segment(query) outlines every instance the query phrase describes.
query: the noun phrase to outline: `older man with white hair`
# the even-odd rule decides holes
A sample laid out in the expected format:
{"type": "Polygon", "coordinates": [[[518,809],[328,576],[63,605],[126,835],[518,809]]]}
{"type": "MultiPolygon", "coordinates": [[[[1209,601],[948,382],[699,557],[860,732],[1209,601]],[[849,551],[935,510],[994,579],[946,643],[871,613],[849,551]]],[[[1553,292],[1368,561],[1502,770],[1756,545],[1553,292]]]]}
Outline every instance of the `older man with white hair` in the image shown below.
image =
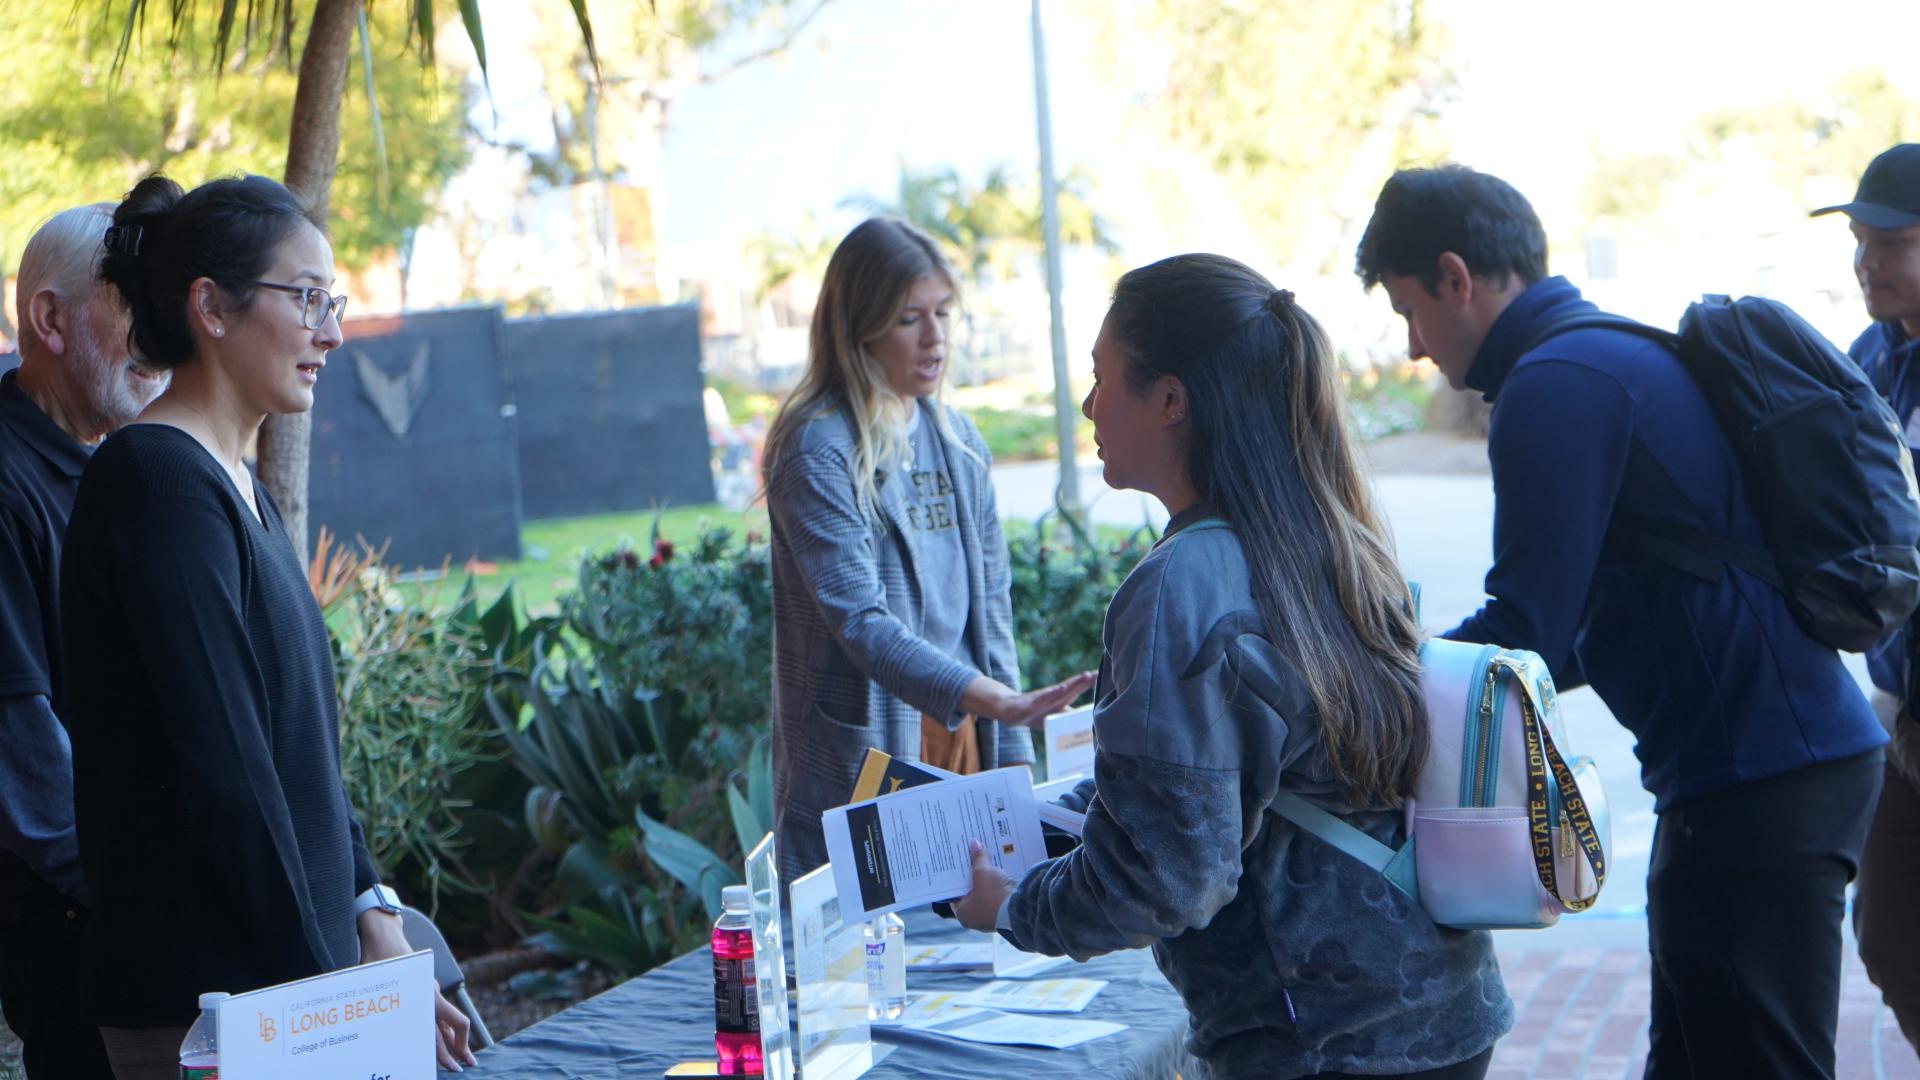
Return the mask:
{"type": "Polygon", "coordinates": [[[67,209],[48,220],[29,241],[18,271],[16,296],[20,367],[0,377],[0,1003],[8,1025],[24,1043],[24,1063],[29,1080],[112,1080],[96,1027],[77,1017],[76,975],[87,900],[76,845],[70,746],[60,717],[63,700],[59,597],[60,544],[88,455],[109,432],[135,418],[167,385],[166,374],[143,368],[128,357],[128,316],[114,293],[98,284],[97,270],[114,203],[101,203],[67,209]]]}

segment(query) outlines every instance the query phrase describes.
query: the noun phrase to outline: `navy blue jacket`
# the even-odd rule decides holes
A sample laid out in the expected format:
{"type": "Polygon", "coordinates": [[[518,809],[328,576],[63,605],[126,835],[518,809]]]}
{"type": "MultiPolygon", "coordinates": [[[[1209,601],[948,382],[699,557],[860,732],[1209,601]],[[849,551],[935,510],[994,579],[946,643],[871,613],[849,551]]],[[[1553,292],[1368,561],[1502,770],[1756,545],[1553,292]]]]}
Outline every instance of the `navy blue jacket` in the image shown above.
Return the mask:
{"type": "Polygon", "coordinates": [[[1536,282],[1515,299],[1490,328],[1465,381],[1494,401],[1488,445],[1496,496],[1493,566],[1486,579],[1487,604],[1445,637],[1538,651],[1564,686],[1588,682],[1636,738],[1644,785],[1656,797],[1655,810],[1750,781],[1873,750],[1887,739],[1837,653],[1813,640],[1794,621],[1780,592],[1735,568],[1715,584],[1606,545],[1605,534],[1614,510],[1759,545],[1761,533],[1743,492],[1737,460],[1698,387],[1667,348],[1620,330],[1573,330],[1528,350],[1539,329],[1565,314],[1596,311],[1564,277],[1536,282]]]}
{"type": "MultiPolygon", "coordinates": [[[[1908,339],[1897,322],[1881,322],[1869,326],[1850,347],[1849,354],[1861,367],[1875,387],[1892,407],[1905,432],[1910,447],[1920,442],[1920,379],[1913,370],[1920,357],[1920,339],[1908,339]]],[[[1903,663],[1905,633],[1903,629],[1891,635],[1867,653],[1868,666],[1874,684],[1883,691],[1905,698],[1903,663]]]]}

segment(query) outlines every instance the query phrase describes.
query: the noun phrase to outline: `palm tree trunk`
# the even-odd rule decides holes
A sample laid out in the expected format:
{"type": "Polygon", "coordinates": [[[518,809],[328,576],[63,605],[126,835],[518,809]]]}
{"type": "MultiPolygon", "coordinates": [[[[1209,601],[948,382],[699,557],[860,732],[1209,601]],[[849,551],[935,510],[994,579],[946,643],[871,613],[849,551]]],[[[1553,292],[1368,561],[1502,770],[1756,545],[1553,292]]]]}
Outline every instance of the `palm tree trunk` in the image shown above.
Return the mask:
{"type": "MultiPolygon", "coordinates": [[[[318,214],[325,213],[336,168],[340,140],[339,121],[353,35],[361,0],[315,0],[308,35],[303,49],[291,119],[289,146],[284,181],[288,188],[308,201],[318,214]]],[[[304,560],[307,554],[311,413],[269,416],[259,434],[257,464],[259,478],[276,500],[295,547],[304,560]]]]}

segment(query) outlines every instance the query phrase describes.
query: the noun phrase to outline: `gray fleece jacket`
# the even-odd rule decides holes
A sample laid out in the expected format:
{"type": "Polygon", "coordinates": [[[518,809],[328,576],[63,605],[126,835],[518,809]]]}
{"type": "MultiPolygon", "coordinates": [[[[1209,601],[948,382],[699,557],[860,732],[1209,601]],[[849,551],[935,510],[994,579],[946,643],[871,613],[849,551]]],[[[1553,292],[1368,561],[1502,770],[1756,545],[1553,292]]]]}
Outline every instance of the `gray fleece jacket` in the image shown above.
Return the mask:
{"type": "Polygon", "coordinates": [[[1027,950],[1079,958],[1146,945],[1190,1012],[1189,1049],[1218,1078],[1290,1078],[1322,1072],[1401,1073],[1442,1067],[1478,1055],[1513,1025],[1513,1013],[1487,933],[1442,928],[1372,870],[1307,834],[1268,808],[1276,790],[1298,792],[1396,847],[1405,838],[1402,813],[1390,807],[1355,810],[1342,802],[1323,753],[1317,716],[1302,680],[1267,638],[1252,605],[1248,565],[1237,537],[1225,524],[1188,511],[1130,574],[1108,608],[1095,716],[1097,756],[1081,847],[1029,870],[1006,907],[1007,934],[1027,950]]]}

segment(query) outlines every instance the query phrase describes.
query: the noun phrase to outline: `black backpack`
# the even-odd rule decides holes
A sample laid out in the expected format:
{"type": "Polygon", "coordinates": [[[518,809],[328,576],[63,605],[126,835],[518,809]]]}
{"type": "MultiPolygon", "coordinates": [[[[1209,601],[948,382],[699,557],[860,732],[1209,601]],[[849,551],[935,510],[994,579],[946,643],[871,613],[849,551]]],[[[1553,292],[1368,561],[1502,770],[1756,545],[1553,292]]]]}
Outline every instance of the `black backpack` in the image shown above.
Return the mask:
{"type": "Polygon", "coordinates": [[[1719,580],[1727,563],[1738,566],[1782,591],[1796,620],[1814,639],[1840,650],[1861,652],[1904,624],[1920,602],[1920,499],[1910,454],[1896,417],[1857,365],[1785,305],[1768,299],[1711,295],[1688,307],[1677,334],[1602,312],[1567,316],[1540,329],[1526,351],[1572,329],[1603,328],[1629,332],[1668,346],[1700,387],[1739,458],[1746,494],[1763,529],[1764,548],[1615,512],[1607,541],[1708,580],[1719,580]]]}

